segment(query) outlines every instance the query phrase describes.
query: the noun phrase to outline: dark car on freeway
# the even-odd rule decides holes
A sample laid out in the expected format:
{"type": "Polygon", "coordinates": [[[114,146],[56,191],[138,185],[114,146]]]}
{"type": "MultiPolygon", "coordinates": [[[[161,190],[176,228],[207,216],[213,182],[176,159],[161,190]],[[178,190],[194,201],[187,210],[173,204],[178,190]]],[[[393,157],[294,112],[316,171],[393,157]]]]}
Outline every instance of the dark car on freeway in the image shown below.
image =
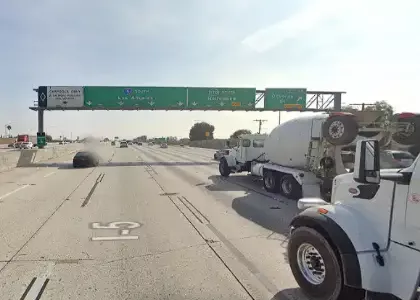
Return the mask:
{"type": "Polygon", "coordinates": [[[83,167],[95,167],[99,165],[99,157],[96,153],[89,151],[83,151],[76,153],[76,154],[73,159],[73,166],[74,168],[83,167]]]}
{"type": "Polygon", "coordinates": [[[120,144],[120,148],[128,148],[128,143],[125,141],[121,141],[120,144]]]}

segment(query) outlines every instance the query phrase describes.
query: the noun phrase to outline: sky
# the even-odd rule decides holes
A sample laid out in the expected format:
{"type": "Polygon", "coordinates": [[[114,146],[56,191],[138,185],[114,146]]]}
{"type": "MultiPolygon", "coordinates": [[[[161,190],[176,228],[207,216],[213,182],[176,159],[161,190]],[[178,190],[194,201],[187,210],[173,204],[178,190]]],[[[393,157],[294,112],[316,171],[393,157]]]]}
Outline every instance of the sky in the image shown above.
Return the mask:
{"type": "MultiPolygon", "coordinates": [[[[37,114],[27,108],[38,98],[33,89],[39,86],[169,86],[281,88],[305,87],[309,90],[344,91],[343,103],[370,103],[384,99],[393,106],[396,112],[407,111],[420,112],[420,103],[416,89],[420,81],[420,1],[404,0],[398,6],[395,1],[380,0],[266,0],[262,2],[254,0],[154,0],[96,1],[17,0],[2,2],[0,13],[0,126],[11,124],[13,134],[24,133],[35,134],[37,130],[37,114]]],[[[277,112],[132,111],[53,111],[45,113],[45,131],[55,137],[61,136],[71,137],[91,135],[106,137],[118,136],[128,138],[142,135],[187,137],[191,126],[198,121],[208,122],[215,126],[215,138],[225,138],[238,129],[258,130],[256,119],[266,119],[261,131],[268,132],[279,123],[277,112]]],[[[281,112],[281,121],[299,117],[300,113],[281,112]]]]}

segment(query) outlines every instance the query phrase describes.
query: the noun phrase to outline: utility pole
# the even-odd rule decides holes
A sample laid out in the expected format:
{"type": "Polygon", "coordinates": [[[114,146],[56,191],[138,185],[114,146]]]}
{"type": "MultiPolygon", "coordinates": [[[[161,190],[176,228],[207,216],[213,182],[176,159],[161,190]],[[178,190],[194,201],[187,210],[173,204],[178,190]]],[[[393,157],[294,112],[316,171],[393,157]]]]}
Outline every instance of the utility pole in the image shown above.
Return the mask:
{"type": "Polygon", "coordinates": [[[354,106],[359,106],[363,107],[361,109],[361,111],[363,111],[365,110],[365,106],[372,106],[376,104],[374,103],[357,103],[353,104],[349,104],[349,105],[354,106]]]}
{"type": "Polygon", "coordinates": [[[259,128],[258,133],[259,135],[261,133],[261,129],[262,123],[266,122],[268,120],[257,119],[253,121],[260,123],[259,124],[259,128]]]}

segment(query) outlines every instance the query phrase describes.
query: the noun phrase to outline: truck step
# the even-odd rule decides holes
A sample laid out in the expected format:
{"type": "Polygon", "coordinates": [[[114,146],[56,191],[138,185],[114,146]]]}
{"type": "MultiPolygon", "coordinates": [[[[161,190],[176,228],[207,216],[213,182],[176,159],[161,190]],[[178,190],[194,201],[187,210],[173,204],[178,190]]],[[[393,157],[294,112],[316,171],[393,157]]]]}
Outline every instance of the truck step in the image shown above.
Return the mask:
{"type": "Polygon", "coordinates": [[[375,292],[367,291],[366,292],[364,300],[396,300],[400,299],[392,295],[384,293],[379,292],[375,292]]]}

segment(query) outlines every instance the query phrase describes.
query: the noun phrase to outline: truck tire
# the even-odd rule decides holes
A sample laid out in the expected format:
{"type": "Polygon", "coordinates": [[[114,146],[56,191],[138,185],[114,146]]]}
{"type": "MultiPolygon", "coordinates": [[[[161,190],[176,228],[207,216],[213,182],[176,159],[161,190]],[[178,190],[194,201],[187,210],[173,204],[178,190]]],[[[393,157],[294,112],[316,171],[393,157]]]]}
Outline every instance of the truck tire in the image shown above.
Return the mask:
{"type": "Polygon", "coordinates": [[[231,171],[229,166],[228,165],[227,161],[224,157],[220,159],[219,165],[219,169],[220,175],[224,177],[228,177],[230,175],[231,171]]]}
{"type": "Polygon", "coordinates": [[[410,118],[406,118],[400,119],[399,114],[395,114],[393,118],[399,128],[406,127],[407,132],[397,132],[392,135],[392,139],[396,142],[402,145],[414,145],[420,143],[420,115],[417,115],[410,118]]]}
{"type": "Polygon", "coordinates": [[[272,192],[273,193],[278,192],[280,188],[279,181],[277,174],[273,171],[268,170],[264,171],[263,178],[264,187],[268,192],[272,192]]]}
{"type": "Polygon", "coordinates": [[[358,124],[353,116],[346,116],[336,115],[338,116],[333,116],[327,119],[324,123],[322,127],[322,132],[323,136],[327,141],[333,145],[345,145],[350,143],[357,137],[358,133],[358,124]]]}
{"type": "Polygon", "coordinates": [[[288,256],[289,264],[295,279],[305,295],[310,299],[319,300],[336,300],[344,293],[343,282],[343,276],[339,260],[334,250],[326,239],[320,233],[313,229],[308,227],[298,227],[291,234],[288,246],[288,256]]]}
{"type": "Polygon", "coordinates": [[[284,175],[280,178],[280,193],[284,196],[290,199],[294,200],[298,200],[301,198],[302,194],[302,190],[301,186],[295,179],[292,175],[288,174],[284,175]]]}

